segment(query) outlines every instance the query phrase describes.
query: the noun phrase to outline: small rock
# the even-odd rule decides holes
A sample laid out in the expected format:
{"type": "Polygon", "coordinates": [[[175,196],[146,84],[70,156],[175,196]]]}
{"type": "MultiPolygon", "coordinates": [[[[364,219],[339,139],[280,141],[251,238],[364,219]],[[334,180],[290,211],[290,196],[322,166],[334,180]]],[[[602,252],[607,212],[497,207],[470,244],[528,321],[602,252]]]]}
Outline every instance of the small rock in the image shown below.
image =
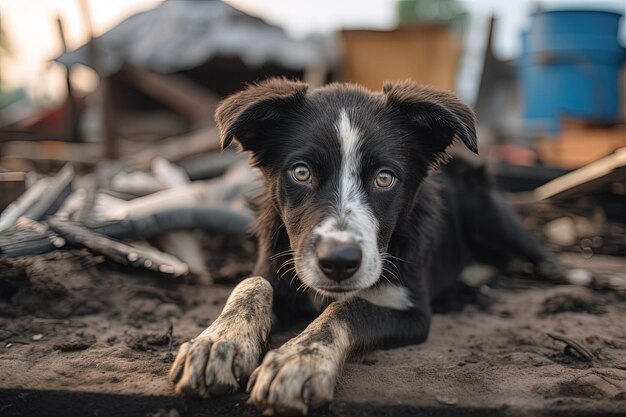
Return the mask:
{"type": "Polygon", "coordinates": [[[440,395],[436,397],[436,399],[439,403],[444,405],[453,406],[457,404],[458,403],[458,399],[454,397],[442,396],[440,395]]]}
{"type": "Polygon", "coordinates": [[[577,233],[576,225],[573,219],[569,217],[562,217],[547,223],[544,227],[544,232],[547,238],[553,243],[563,246],[572,246],[576,241],[578,236],[577,233]]]}
{"type": "Polygon", "coordinates": [[[4,346],[7,348],[9,348],[13,346],[13,344],[12,343],[8,343],[4,346]]]}
{"type": "Polygon", "coordinates": [[[460,275],[460,279],[466,284],[473,288],[477,288],[485,284],[498,273],[497,269],[488,265],[480,264],[474,264],[464,268],[460,275]]]}
{"type": "Polygon", "coordinates": [[[611,277],[610,277],[609,281],[609,285],[614,289],[618,291],[626,291],[626,274],[618,274],[611,277]]]}
{"type": "Polygon", "coordinates": [[[58,351],[65,352],[78,351],[87,349],[93,345],[96,341],[96,337],[92,335],[85,335],[81,334],[73,337],[61,343],[55,344],[53,345],[53,349],[58,351]]]}
{"type": "Polygon", "coordinates": [[[592,275],[588,270],[584,269],[572,269],[567,271],[566,278],[567,282],[573,285],[588,286],[592,281],[592,275]]]}
{"type": "Polygon", "coordinates": [[[38,341],[42,339],[43,339],[44,335],[42,334],[35,334],[37,335],[33,335],[32,338],[33,341],[38,341]]]}

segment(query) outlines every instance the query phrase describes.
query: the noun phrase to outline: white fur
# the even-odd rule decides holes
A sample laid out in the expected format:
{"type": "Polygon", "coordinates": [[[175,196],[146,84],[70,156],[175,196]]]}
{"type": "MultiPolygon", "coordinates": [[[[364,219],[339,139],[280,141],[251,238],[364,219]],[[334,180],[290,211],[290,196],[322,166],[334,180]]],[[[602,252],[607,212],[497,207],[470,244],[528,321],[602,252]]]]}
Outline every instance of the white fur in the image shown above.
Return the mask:
{"type": "Polygon", "coordinates": [[[366,300],[376,305],[397,310],[407,310],[413,307],[413,302],[411,301],[409,292],[406,287],[398,285],[382,285],[375,288],[370,288],[359,293],[358,297],[366,300]]]}
{"type": "Polygon", "coordinates": [[[258,363],[261,353],[265,346],[270,332],[273,290],[269,282],[261,277],[252,277],[244,280],[236,286],[227,301],[223,311],[217,319],[195,339],[182,344],[170,372],[170,378],[178,393],[205,396],[222,395],[226,392],[234,391],[239,388],[240,378],[247,379],[258,363]],[[205,379],[205,383],[200,383],[200,379],[205,379]],[[239,375],[234,374],[237,367],[239,375]],[[252,319],[245,319],[248,315],[252,319]]]}
{"type": "Polygon", "coordinates": [[[254,372],[252,378],[256,381],[250,395],[250,402],[264,409],[264,415],[273,415],[282,411],[291,414],[307,414],[310,405],[304,398],[305,385],[318,404],[332,401],[336,381],[350,348],[350,337],[346,325],[337,320],[330,314],[326,314],[313,321],[302,333],[289,341],[279,348],[268,353],[261,364],[254,372]],[[333,341],[311,341],[318,334],[331,330],[333,337],[333,341]]]}
{"type": "MultiPolygon", "coordinates": [[[[362,263],[359,269],[352,278],[344,282],[344,286],[357,290],[370,287],[378,280],[382,270],[382,263],[377,243],[378,235],[378,222],[367,203],[360,175],[361,163],[361,137],[356,127],[351,124],[346,109],[341,110],[336,128],[341,148],[340,184],[337,193],[337,199],[334,203],[335,213],[324,220],[313,230],[313,234],[344,241],[355,241],[361,246],[362,254],[362,263]]],[[[304,283],[314,288],[324,295],[343,299],[355,295],[356,291],[339,295],[321,290],[317,287],[323,286],[324,278],[318,266],[313,253],[304,260],[302,267],[296,263],[296,271],[304,283]]]]}
{"type": "Polygon", "coordinates": [[[361,203],[363,199],[362,196],[362,189],[359,178],[361,152],[360,151],[360,135],[356,128],[351,124],[346,111],[342,109],[336,128],[340,140],[342,157],[340,179],[340,209],[347,209],[352,205],[361,203]]]}

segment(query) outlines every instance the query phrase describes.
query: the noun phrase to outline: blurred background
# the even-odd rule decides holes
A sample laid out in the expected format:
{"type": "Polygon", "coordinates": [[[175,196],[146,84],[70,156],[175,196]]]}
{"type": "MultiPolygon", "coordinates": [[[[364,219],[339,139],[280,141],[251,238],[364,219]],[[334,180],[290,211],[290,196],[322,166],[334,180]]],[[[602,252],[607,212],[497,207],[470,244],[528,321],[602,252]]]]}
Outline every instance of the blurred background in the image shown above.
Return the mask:
{"type": "MultiPolygon", "coordinates": [[[[524,215],[527,226],[556,250],[570,250],[587,257],[599,253],[625,255],[626,187],[625,169],[626,125],[624,69],[626,31],[623,18],[626,2],[618,1],[379,0],[313,1],[266,0],[188,1],[103,0],[0,0],[0,210],[7,208],[0,223],[0,231],[10,228],[22,216],[40,222],[64,205],[66,218],[79,218],[84,223],[129,219],[139,205],[152,214],[164,200],[145,198],[167,188],[200,188],[194,183],[219,178],[243,159],[232,151],[220,153],[212,115],[220,99],[251,82],[278,75],[302,79],[315,87],[334,81],[352,81],[377,91],[385,80],[408,79],[455,92],[478,112],[481,159],[508,200],[524,215]],[[80,204],[75,192],[84,178],[97,178],[83,185],[80,204]],[[46,194],[48,202],[33,212],[32,205],[46,194]],[[54,185],[33,187],[44,178],[54,185]]],[[[240,196],[249,178],[242,176],[233,181],[240,196]]],[[[191,190],[181,195],[179,208],[196,198],[191,190]]],[[[236,199],[226,201],[229,208],[245,206],[236,199]]],[[[226,193],[210,197],[223,203],[226,193]]]]}
{"type": "MultiPolygon", "coordinates": [[[[408,79],[455,92],[477,112],[480,156],[445,168],[478,191],[462,201],[474,210],[458,221],[466,242],[499,245],[507,223],[483,208],[483,197],[497,192],[516,213],[547,254],[547,259],[533,265],[522,259],[492,259],[466,266],[446,303],[435,303],[435,312],[460,311],[434,317],[428,344],[369,354],[348,363],[335,406],[322,415],[475,415],[485,409],[485,415],[623,415],[626,392],[626,91],[624,80],[626,1],[479,0],[0,0],[0,364],[0,412],[1,416],[118,415],[169,416],[252,415],[242,393],[216,402],[176,398],[166,377],[178,345],[193,338],[217,318],[233,286],[253,273],[257,244],[249,232],[253,214],[246,200],[263,188],[258,174],[232,145],[222,153],[213,115],[219,100],[251,83],[274,75],[302,79],[314,87],[337,81],[351,81],[379,91],[384,80],[408,79]],[[494,235],[474,232],[475,221],[492,223],[494,235]]],[[[278,270],[289,280],[289,261],[278,270]]],[[[460,250],[459,260],[473,252],[460,250]]]]}

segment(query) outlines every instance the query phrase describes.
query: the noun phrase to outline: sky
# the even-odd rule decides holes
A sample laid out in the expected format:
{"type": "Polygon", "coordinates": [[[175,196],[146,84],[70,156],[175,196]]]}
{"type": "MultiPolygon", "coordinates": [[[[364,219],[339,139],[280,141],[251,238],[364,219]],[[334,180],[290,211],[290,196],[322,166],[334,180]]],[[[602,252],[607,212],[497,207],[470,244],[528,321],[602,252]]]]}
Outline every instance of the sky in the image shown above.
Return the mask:
{"type": "MultiPolygon", "coordinates": [[[[55,64],[50,63],[50,59],[62,52],[55,19],[59,15],[64,23],[69,49],[78,47],[88,39],[88,32],[81,13],[80,0],[0,0],[0,21],[13,47],[13,56],[0,58],[0,72],[3,84],[8,87],[24,87],[30,96],[38,100],[56,100],[63,95],[63,70],[55,64]]],[[[270,22],[283,26],[289,34],[295,37],[303,37],[313,33],[324,33],[343,28],[392,28],[395,24],[395,0],[227,0],[232,4],[247,12],[258,15],[270,22]]],[[[460,0],[473,15],[484,18],[494,12],[501,20],[495,46],[496,52],[504,58],[514,57],[519,51],[519,34],[526,23],[528,14],[536,0],[460,0]]],[[[157,6],[161,0],[85,0],[90,8],[95,34],[101,34],[131,14],[157,6]]],[[[559,7],[573,5],[580,7],[608,8],[624,11],[626,7],[626,0],[605,1],[573,0],[545,0],[540,2],[548,7],[559,7]]],[[[90,88],[94,81],[86,70],[77,72],[73,78],[79,87],[90,88]]]]}

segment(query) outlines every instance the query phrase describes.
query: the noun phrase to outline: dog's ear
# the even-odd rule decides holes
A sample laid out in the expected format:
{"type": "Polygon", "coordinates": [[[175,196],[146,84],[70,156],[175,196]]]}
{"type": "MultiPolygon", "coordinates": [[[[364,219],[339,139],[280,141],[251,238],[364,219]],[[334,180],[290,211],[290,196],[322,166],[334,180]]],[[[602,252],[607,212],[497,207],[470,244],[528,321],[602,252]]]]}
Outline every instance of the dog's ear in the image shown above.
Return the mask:
{"type": "Polygon", "coordinates": [[[216,111],[216,123],[220,135],[222,149],[226,148],[234,139],[239,142],[243,150],[257,151],[261,147],[267,145],[260,142],[265,135],[269,135],[272,128],[276,128],[284,118],[302,102],[307,91],[307,84],[280,78],[271,78],[260,83],[249,86],[245,89],[224,99],[219,105],[216,111]]]}
{"type": "Polygon", "coordinates": [[[473,111],[451,92],[443,91],[419,85],[409,80],[397,82],[385,82],[383,90],[389,110],[400,113],[418,132],[426,132],[420,145],[428,154],[430,161],[436,162],[446,157],[445,151],[455,138],[459,139],[473,152],[478,154],[476,131],[476,120],[473,111]]]}

